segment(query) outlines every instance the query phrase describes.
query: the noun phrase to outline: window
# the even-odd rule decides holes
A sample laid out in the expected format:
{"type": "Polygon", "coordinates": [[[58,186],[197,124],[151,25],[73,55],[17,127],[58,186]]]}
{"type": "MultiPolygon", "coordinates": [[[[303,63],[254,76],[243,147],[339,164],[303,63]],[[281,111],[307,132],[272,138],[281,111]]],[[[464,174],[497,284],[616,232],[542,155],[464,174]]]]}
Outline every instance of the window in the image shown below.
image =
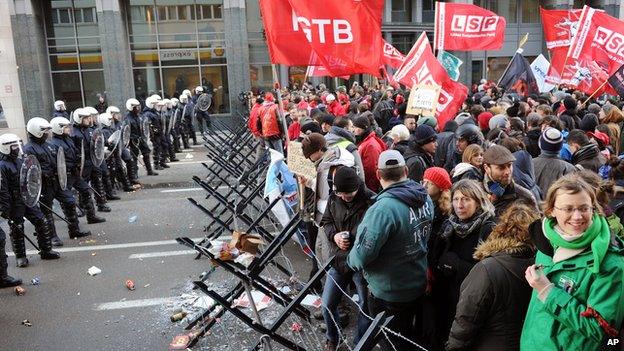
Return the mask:
{"type": "MultiPolygon", "coordinates": [[[[517,0],[498,1],[496,0],[475,0],[474,3],[476,5],[490,10],[496,13],[500,16],[505,17],[507,23],[517,23],[517,0]]],[[[537,16],[539,16],[539,11],[537,11],[537,16]]]]}
{"type": "Polygon", "coordinates": [[[42,8],[45,34],[48,50],[48,55],[52,88],[54,93],[54,98],[64,100],[69,111],[81,106],[91,105],[95,103],[95,93],[105,91],[105,86],[103,76],[101,48],[99,37],[95,0],[66,0],[62,1],[48,1],[38,2],[42,8]]]}
{"type": "Polygon", "coordinates": [[[405,5],[406,0],[392,0],[391,6],[391,10],[394,11],[405,11],[406,9],[406,3],[405,5]]]}
{"type": "Polygon", "coordinates": [[[188,17],[188,14],[189,6],[179,6],[177,7],[178,15],[178,19],[181,21],[186,21],[188,17]]]}
{"type": "Polygon", "coordinates": [[[539,2],[538,0],[521,0],[522,12],[522,23],[540,23],[539,2]]]}
{"type": "Polygon", "coordinates": [[[129,8],[126,21],[131,45],[131,55],[136,97],[142,100],[154,92],[168,98],[179,95],[183,89],[191,89],[201,84],[216,91],[213,97],[213,113],[229,111],[229,96],[227,84],[227,63],[224,36],[224,24],[222,18],[222,1],[208,0],[129,0],[129,8]]]}
{"type": "Polygon", "coordinates": [[[69,9],[57,9],[58,12],[59,22],[57,23],[66,24],[72,23],[69,9]]]}
{"type": "Polygon", "coordinates": [[[392,0],[391,17],[391,22],[412,22],[412,0],[392,0]]]}

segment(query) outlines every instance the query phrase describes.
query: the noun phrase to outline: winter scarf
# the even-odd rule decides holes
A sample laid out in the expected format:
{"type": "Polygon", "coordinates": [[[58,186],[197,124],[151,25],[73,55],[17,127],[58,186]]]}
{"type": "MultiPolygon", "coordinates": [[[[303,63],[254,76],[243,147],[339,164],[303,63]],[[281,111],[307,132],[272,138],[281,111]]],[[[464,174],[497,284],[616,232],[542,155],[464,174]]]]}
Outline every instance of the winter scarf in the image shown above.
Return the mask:
{"type": "Polygon", "coordinates": [[[479,211],[473,215],[470,219],[466,220],[462,220],[458,218],[455,214],[451,214],[448,219],[452,229],[455,235],[461,238],[465,238],[470,234],[481,227],[485,220],[491,217],[491,213],[482,211],[479,211]]]}
{"type": "Polygon", "coordinates": [[[606,255],[610,242],[611,235],[608,224],[605,217],[594,214],[591,225],[587,229],[579,238],[571,241],[565,241],[555,229],[555,221],[551,218],[544,219],[543,227],[545,235],[549,240],[555,250],[560,247],[573,250],[583,249],[591,246],[592,253],[594,260],[594,264],[590,269],[591,272],[598,273],[603,259],[606,255]]]}

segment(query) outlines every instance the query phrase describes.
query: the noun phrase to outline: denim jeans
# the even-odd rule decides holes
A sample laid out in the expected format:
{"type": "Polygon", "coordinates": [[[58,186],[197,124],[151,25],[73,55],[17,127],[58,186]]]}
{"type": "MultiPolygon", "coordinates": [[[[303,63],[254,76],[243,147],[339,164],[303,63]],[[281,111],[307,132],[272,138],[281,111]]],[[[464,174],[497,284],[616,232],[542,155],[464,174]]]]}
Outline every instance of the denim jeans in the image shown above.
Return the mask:
{"type": "Polygon", "coordinates": [[[282,139],[265,139],[265,142],[268,147],[275,150],[280,152],[280,153],[284,154],[284,151],[282,139]]]}
{"type": "MultiPolygon", "coordinates": [[[[409,302],[390,302],[379,299],[371,295],[369,298],[369,308],[372,318],[381,312],[385,312],[385,318],[392,316],[394,317],[386,327],[415,342],[422,343],[416,338],[422,328],[422,302],[423,298],[421,297],[409,302]]],[[[380,344],[382,350],[387,351],[397,350],[404,351],[418,350],[418,348],[410,343],[398,337],[388,334],[392,344],[387,341],[385,337],[381,339],[380,344]]]]}
{"type": "MultiPolygon", "coordinates": [[[[339,338],[338,329],[335,323],[340,323],[338,311],[338,306],[342,298],[343,294],[341,290],[346,291],[347,287],[352,280],[355,285],[359,299],[358,304],[360,308],[367,312],[367,286],[361,272],[351,272],[346,274],[342,274],[332,267],[327,274],[328,276],[325,282],[322,297],[323,308],[322,311],[324,320],[327,327],[326,338],[330,341],[337,343],[339,338]]],[[[357,327],[355,338],[355,344],[357,344],[361,337],[366,331],[370,323],[367,317],[358,312],[357,327]]]]}

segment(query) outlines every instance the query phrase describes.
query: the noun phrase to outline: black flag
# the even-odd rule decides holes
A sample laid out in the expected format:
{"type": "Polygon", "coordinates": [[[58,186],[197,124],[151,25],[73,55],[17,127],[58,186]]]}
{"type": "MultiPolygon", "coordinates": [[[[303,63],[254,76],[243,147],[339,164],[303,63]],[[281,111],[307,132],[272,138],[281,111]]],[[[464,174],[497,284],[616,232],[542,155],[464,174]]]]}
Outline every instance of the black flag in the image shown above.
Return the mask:
{"type": "Polygon", "coordinates": [[[620,96],[624,96],[624,65],[622,65],[608,78],[608,82],[617,92],[620,96]]]}
{"type": "Polygon", "coordinates": [[[522,55],[522,51],[520,48],[512,58],[507,68],[498,82],[498,86],[503,88],[508,92],[514,91],[521,96],[527,96],[530,94],[539,94],[539,88],[529,63],[522,55]]]}

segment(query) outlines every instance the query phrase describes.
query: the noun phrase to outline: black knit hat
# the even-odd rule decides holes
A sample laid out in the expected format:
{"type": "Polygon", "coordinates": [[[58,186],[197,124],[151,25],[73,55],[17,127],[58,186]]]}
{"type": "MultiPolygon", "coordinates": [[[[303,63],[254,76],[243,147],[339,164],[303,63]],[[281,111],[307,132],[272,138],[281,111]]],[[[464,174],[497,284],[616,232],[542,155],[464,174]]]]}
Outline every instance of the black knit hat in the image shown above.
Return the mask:
{"type": "Polygon", "coordinates": [[[339,192],[348,193],[356,191],[360,187],[361,180],[354,169],[346,166],[342,166],[336,170],[333,180],[334,191],[339,192]]]}
{"type": "Polygon", "coordinates": [[[414,141],[420,145],[424,145],[436,140],[437,139],[437,135],[435,131],[430,125],[422,124],[417,127],[414,133],[414,141]]]}
{"type": "Polygon", "coordinates": [[[358,116],[354,121],[353,123],[354,127],[357,127],[365,130],[370,128],[370,122],[367,116],[358,116]]]}

